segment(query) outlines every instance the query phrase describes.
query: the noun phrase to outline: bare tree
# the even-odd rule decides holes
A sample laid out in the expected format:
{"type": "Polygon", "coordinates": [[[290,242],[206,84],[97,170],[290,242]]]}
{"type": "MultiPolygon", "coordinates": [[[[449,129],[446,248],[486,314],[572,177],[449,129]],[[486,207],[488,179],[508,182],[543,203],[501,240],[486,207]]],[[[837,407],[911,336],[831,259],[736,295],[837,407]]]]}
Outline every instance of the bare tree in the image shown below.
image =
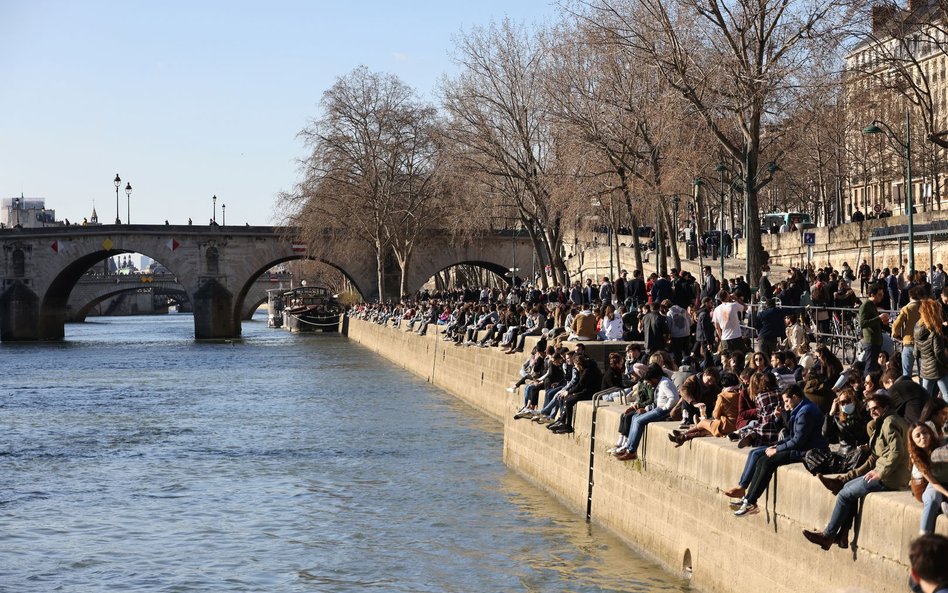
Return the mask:
{"type": "MultiPolygon", "coordinates": [[[[457,78],[445,81],[443,87],[444,105],[450,117],[445,133],[451,156],[467,174],[477,177],[480,184],[487,190],[484,195],[499,201],[491,206],[515,211],[526,229],[542,262],[551,264],[554,282],[565,282],[565,265],[562,259],[562,218],[551,196],[551,177],[556,165],[555,139],[542,92],[546,53],[538,35],[505,20],[500,24],[474,30],[460,38],[456,60],[462,69],[457,78]]],[[[546,288],[546,275],[541,275],[541,281],[546,288]]]]}
{"type": "MultiPolygon", "coordinates": [[[[833,51],[834,33],[839,27],[847,7],[844,0],[800,0],[793,3],[783,0],[592,0],[584,14],[590,22],[601,24],[642,55],[692,107],[730,158],[737,162],[749,220],[759,220],[758,192],[774,178],[763,160],[777,161],[780,155],[767,152],[781,132],[780,117],[797,99],[799,90],[805,86],[808,74],[824,68],[833,51]]],[[[746,232],[752,281],[759,276],[763,258],[759,224],[749,224],[746,232]]]]}

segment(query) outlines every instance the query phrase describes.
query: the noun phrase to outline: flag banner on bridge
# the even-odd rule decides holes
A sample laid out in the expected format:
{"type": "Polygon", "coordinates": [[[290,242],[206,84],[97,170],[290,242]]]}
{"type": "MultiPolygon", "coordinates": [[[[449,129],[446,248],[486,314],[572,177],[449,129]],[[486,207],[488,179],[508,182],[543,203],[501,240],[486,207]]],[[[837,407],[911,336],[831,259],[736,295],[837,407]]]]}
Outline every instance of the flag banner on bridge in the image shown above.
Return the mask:
{"type": "Polygon", "coordinates": [[[59,253],[60,251],[60,243],[57,239],[57,241],[55,241],[51,244],[51,248],[55,253],[59,253]]]}
{"type": "Polygon", "coordinates": [[[166,245],[169,250],[173,252],[174,251],[180,246],[180,243],[173,239],[171,239],[167,241],[166,245]]]}
{"type": "Polygon", "coordinates": [[[307,251],[307,247],[305,244],[299,243],[293,243],[292,246],[292,251],[295,252],[305,252],[307,251]]]}

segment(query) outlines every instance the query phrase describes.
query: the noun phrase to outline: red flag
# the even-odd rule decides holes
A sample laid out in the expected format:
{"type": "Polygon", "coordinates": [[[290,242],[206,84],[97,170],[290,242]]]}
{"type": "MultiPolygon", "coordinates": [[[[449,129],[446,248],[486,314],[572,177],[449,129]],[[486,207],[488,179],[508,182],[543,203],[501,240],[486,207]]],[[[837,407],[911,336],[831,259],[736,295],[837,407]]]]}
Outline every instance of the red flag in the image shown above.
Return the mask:
{"type": "Polygon", "coordinates": [[[166,244],[167,248],[172,251],[172,252],[176,250],[180,245],[176,240],[172,239],[170,239],[166,244]]]}
{"type": "Polygon", "coordinates": [[[59,244],[58,240],[56,241],[54,241],[51,245],[52,250],[57,253],[59,253],[59,244]]]}

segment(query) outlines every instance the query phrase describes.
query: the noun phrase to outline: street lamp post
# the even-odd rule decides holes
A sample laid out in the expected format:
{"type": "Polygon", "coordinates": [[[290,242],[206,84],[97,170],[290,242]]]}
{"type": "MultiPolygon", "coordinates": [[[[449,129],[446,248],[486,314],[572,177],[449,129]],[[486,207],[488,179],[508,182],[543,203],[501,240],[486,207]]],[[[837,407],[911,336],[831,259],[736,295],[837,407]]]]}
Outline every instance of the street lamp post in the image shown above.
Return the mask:
{"type": "Polygon", "coordinates": [[[115,224],[121,224],[119,213],[119,191],[121,184],[121,179],[118,173],[117,173],[114,180],[114,184],[116,193],[116,211],[115,224]]]}
{"type": "Polygon", "coordinates": [[[130,196],[132,192],[132,187],[129,181],[125,188],[125,192],[127,196],[127,211],[126,224],[130,224],[130,196]]]}
{"type": "Polygon", "coordinates": [[[15,215],[15,227],[19,227],[20,223],[19,218],[19,214],[20,202],[19,198],[14,198],[13,203],[13,207],[15,215]]]}
{"type": "Polygon", "coordinates": [[[216,223],[216,203],[217,199],[215,194],[212,197],[212,203],[213,207],[212,214],[212,224],[216,223]]]}
{"type": "Polygon", "coordinates": [[[673,241],[677,242],[679,234],[679,210],[680,198],[677,194],[672,196],[672,201],[674,210],[673,233],[673,241]]]}
{"type": "Polygon", "coordinates": [[[222,204],[222,226],[226,226],[226,204],[222,204]]]}
{"type": "Polygon", "coordinates": [[[905,118],[905,142],[901,141],[891,127],[879,120],[875,120],[868,126],[863,129],[863,134],[874,134],[885,133],[892,143],[904,150],[903,156],[906,161],[906,205],[908,220],[909,277],[915,273],[914,254],[914,209],[913,186],[911,163],[911,129],[910,110],[906,107],[905,118]]]}
{"type": "Polygon", "coordinates": [[[715,171],[719,173],[720,177],[720,201],[719,205],[720,209],[719,218],[720,222],[718,247],[720,254],[720,281],[723,285],[725,274],[724,236],[725,221],[724,210],[725,199],[724,186],[724,172],[728,169],[724,163],[720,163],[715,167],[715,171]]]}

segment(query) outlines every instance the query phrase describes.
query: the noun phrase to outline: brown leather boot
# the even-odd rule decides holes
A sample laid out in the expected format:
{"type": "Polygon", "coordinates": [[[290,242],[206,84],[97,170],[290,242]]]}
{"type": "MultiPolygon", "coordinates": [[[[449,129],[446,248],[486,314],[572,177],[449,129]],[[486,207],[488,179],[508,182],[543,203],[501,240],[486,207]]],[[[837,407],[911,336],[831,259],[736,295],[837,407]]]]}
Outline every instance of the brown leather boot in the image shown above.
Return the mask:
{"type": "Polygon", "coordinates": [[[824,551],[829,550],[832,545],[836,540],[836,538],[828,536],[820,531],[803,530],[804,537],[810,542],[820,546],[824,551]]]}
{"type": "Polygon", "coordinates": [[[836,496],[846,483],[840,476],[827,476],[819,473],[817,476],[822,485],[832,492],[836,496]]]}

